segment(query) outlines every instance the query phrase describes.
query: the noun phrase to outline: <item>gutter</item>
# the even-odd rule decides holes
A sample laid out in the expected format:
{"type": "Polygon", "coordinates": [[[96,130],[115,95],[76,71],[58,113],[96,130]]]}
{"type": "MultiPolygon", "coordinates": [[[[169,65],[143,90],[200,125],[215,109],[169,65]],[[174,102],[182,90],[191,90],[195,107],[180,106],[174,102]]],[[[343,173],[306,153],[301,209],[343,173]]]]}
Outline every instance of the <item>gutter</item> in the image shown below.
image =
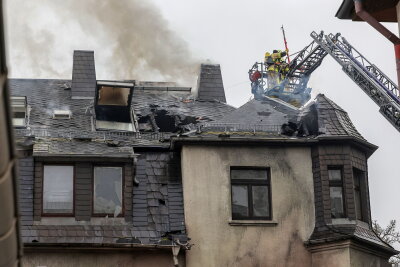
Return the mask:
{"type": "Polygon", "coordinates": [[[391,42],[394,44],[397,74],[398,82],[398,87],[400,84],[400,39],[394,34],[385,27],[377,20],[370,14],[364,9],[363,0],[354,0],[354,4],[355,10],[356,15],[364,21],[371,25],[374,28],[386,38],[391,42]]]}
{"type": "Polygon", "coordinates": [[[352,144],[357,146],[366,153],[368,159],[379,147],[364,140],[350,136],[322,136],[324,135],[310,138],[298,139],[300,138],[270,138],[228,137],[204,137],[200,136],[196,137],[171,137],[171,151],[184,144],[189,145],[207,145],[211,146],[215,145],[219,146],[235,144],[235,145],[258,146],[262,145],[281,146],[285,145],[300,146],[309,146],[330,143],[334,144],[346,142],[350,142],[352,144]]]}

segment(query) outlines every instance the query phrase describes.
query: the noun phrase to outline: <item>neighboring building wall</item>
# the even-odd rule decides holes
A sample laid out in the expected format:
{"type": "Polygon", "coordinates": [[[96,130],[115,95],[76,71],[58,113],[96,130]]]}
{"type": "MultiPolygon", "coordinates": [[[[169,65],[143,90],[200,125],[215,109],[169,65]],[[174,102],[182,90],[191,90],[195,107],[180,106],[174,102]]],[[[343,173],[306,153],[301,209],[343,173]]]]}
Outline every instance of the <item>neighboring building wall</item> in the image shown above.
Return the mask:
{"type": "MultiPolygon", "coordinates": [[[[121,252],[99,251],[89,252],[43,252],[25,253],[23,260],[23,266],[44,266],[49,267],[53,266],[62,267],[87,267],[89,266],[104,267],[116,266],[121,267],[140,267],[144,266],[149,267],[169,267],[174,266],[172,252],[167,251],[158,253],[147,251],[136,252],[132,251],[126,252],[121,252]]],[[[183,257],[179,257],[180,266],[185,266],[183,257]]]]}
{"type": "Polygon", "coordinates": [[[267,266],[311,266],[311,254],[306,250],[304,243],[310,236],[314,228],[314,198],[311,153],[310,148],[258,147],[224,147],[202,146],[183,146],[182,151],[182,176],[184,195],[185,218],[188,235],[194,245],[186,254],[187,266],[267,266]],[[231,214],[230,166],[256,166],[269,167],[271,171],[272,212],[273,216],[272,222],[256,226],[230,225],[231,214]]]}

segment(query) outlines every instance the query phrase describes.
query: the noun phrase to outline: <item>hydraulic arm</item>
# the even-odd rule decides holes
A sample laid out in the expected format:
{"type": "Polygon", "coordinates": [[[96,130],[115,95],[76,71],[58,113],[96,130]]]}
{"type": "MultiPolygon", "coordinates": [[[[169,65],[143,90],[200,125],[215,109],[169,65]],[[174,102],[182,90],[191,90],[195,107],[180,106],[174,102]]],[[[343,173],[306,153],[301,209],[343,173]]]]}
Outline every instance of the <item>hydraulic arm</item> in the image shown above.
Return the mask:
{"type": "Polygon", "coordinates": [[[368,95],[379,107],[380,113],[400,132],[400,95],[399,90],[395,83],[388,78],[379,68],[370,62],[359,52],[347,42],[345,38],[337,34],[322,35],[312,32],[311,36],[317,44],[321,47],[328,53],[342,66],[342,70],[368,95]]]}

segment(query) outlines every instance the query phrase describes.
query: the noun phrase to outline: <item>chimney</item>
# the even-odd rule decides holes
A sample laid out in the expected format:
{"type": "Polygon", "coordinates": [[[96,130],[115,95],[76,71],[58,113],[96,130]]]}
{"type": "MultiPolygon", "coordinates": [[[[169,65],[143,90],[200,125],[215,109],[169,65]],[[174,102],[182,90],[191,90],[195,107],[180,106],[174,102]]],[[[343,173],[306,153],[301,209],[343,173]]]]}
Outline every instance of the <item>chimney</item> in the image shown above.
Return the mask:
{"type": "Polygon", "coordinates": [[[95,96],[96,84],[96,78],[94,58],[94,51],[89,51],[75,50],[73,56],[72,87],[71,85],[72,97],[74,99],[83,99],[92,98],[95,96]]]}
{"type": "Polygon", "coordinates": [[[206,100],[210,101],[215,100],[226,103],[225,93],[222,78],[220,66],[219,64],[201,64],[199,77],[198,82],[198,100],[206,100]]]}

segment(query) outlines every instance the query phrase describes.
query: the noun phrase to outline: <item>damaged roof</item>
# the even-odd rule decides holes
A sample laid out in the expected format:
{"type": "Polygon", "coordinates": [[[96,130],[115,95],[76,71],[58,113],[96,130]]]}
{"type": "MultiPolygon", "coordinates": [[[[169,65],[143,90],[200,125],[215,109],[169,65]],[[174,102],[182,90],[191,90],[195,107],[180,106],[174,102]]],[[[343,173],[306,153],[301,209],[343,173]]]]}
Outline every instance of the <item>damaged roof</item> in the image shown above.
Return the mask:
{"type": "MultiPolygon", "coordinates": [[[[235,110],[235,108],[219,101],[211,100],[196,100],[192,94],[190,88],[158,86],[139,86],[134,91],[132,97],[132,108],[137,119],[140,133],[119,132],[115,130],[103,131],[96,131],[93,119],[94,111],[94,103],[93,99],[72,98],[71,85],[71,80],[39,79],[10,79],[9,84],[12,94],[16,96],[26,96],[28,104],[28,120],[26,129],[16,129],[16,135],[23,137],[32,136],[48,138],[63,138],[78,139],[75,143],[70,140],[64,150],[68,153],[68,147],[77,146],[80,139],[93,140],[99,139],[129,141],[131,146],[135,147],[146,146],[157,146],[168,147],[168,143],[163,142],[171,134],[196,129],[198,123],[214,121],[235,110]],[[63,110],[70,111],[71,119],[53,119],[54,110],[63,110]]],[[[84,143],[88,147],[87,151],[97,154],[101,144],[93,142],[84,143]]],[[[50,150],[56,153],[63,153],[63,150],[50,150]]],[[[58,143],[54,141],[52,147],[58,143]]]]}

